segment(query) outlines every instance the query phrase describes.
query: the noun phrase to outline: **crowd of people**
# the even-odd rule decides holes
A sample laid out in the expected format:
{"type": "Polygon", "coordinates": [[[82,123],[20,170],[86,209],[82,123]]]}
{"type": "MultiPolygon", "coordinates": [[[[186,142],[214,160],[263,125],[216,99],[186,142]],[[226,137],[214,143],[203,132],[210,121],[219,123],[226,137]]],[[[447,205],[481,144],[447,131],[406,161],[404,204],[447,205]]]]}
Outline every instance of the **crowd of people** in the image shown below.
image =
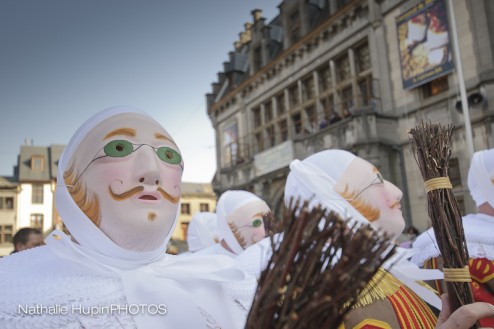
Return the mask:
{"type": "MultiPolygon", "coordinates": [[[[5,328],[243,328],[256,290],[257,280],[268,262],[252,251],[267,240],[264,220],[271,210],[268,204],[258,196],[248,191],[233,190],[224,192],[218,200],[216,213],[196,214],[188,227],[189,252],[178,255],[165,254],[165,250],[177,221],[184,159],[172,136],[157,122],[142,110],[128,107],[114,107],[102,111],[90,118],[76,131],[62,154],[58,166],[56,201],[57,210],[70,234],[55,230],[46,237],[44,245],[7,256],[0,261],[0,324],[5,328]]],[[[344,150],[327,150],[291,163],[284,194],[287,207],[293,199],[308,200],[310,207],[321,206],[356,224],[369,224],[396,240],[403,232],[405,224],[400,208],[402,193],[399,188],[383,178],[379,170],[368,161],[344,150]]],[[[476,320],[494,316],[493,296],[477,292],[476,296],[488,296],[451,313],[446,295],[441,298],[424,284],[422,280],[441,280],[442,272],[438,269],[422,269],[419,262],[410,262],[408,255],[413,248],[429,248],[419,235],[410,249],[399,247],[394,258],[382,266],[378,286],[360,298],[339,328],[470,328],[476,320]]],[[[472,239],[472,264],[487,267],[492,261],[487,234],[478,235],[481,223],[492,221],[494,203],[492,199],[494,170],[494,151],[485,151],[474,157],[476,179],[469,176],[469,180],[479,185],[469,186],[481,212],[473,217],[472,238],[466,227],[467,239],[472,239]]],[[[475,271],[480,292],[491,291],[493,274],[475,271]]],[[[435,259],[441,256],[436,253],[424,254],[435,259]]]]}

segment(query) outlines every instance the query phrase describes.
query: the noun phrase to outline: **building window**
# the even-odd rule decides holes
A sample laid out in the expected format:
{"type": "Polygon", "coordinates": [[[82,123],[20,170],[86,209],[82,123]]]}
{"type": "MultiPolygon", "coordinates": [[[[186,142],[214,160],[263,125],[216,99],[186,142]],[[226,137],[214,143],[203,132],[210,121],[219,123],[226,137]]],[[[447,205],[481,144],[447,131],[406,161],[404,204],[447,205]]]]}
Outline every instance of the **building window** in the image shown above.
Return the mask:
{"type": "Polygon", "coordinates": [[[264,109],[265,123],[268,123],[273,120],[272,102],[270,101],[269,101],[264,104],[264,109]]]}
{"type": "Polygon", "coordinates": [[[367,106],[369,105],[373,96],[372,95],[372,81],[370,76],[366,76],[365,78],[359,80],[358,83],[360,96],[360,100],[362,105],[367,106]]]}
{"type": "Polygon", "coordinates": [[[190,204],[188,203],[182,203],[181,206],[181,214],[190,215],[191,211],[190,213],[190,204]]]}
{"type": "Polygon", "coordinates": [[[350,64],[350,62],[347,54],[346,54],[335,61],[336,75],[337,81],[339,82],[343,82],[347,80],[351,77],[350,64]]]}
{"type": "Polygon", "coordinates": [[[337,5],[338,9],[342,8],[342,7],[351,2],[351,0],[337,0],[337,5]]]}
{"type": "Polygon", "coordinates": [[[302,131],[302,120],[300,112],[297,112],[291,116],[295,134],[300,134],[302,131]]]}
{"type": "Polygon", "coordinates": [[[293,44],[295,43],[299,40],[301,36],[301,24],[300,13],[298,10],[294,10],[288,17],[289,37],[292,45],[293,44]]]}
{"type": "Polygon", "coordinates": [[[255,153],[256,153],[260,152],[264,150],[264,145],[263,141],[262,134],[261,132],[257,132],[255,135],[255,140],[256,144],[255,153]]]}
{"type": "Polygon", "coordinates": [[[271,147],[275,145],[275,132],[274,125],[273,125],[266,127],[267,144],[268,144],[267,147],[271,147]]]}
{"type": "Polygon", "coordinates": [[[276,95],[276,102],[277,110],[277,114],[280,115],[284,114],[286,111],[285,101],[285,97],[284,93],[283,93],[276,95]]]}
{"type": "Polygon", "coordinates": [[[304,109],[306,121],[305,122],[305,131],[310,134],[318,131],[318,126],[316,112],[314,106],[310,106],[304,109]]]}
{"type": "Polygon", "coordinates": [[[288,90],[289,94],[289,104],[291,108],[295,107],[299,102],[299,96],[298,85],[296,82],[294,85],[290,86],[288,90]]]}
{"type": "Polygon", "coordinates": [[[208,212],[209,210],[209,204],[207,203],[200,203],[200,211],[203,212],[208,212]]]}
{"type": "Polygon", "coordinates": [[[341,102],[343,117],[347,117],[351,114],[351,110],[353,107],[353,94],[351,85],[350,85],[341,90],[341,94],[340,99],[341,97],[341,102]]]}
{"type": "Polygon", "coordinates": [[[447,75],[438,78],[429,82],[421,86],[422,92],[424,98],[428,98],[449,90],[448,76],[447,75]]]}
{"type": "Polygon", "coordinates": [[[257,127],[259,127],[261,124],[261,114],[260,107],[257,107],[253,109],[254,126],[257,127]]]}
{"type": "Polygon", "coordinates": [[[43,231],[43,214],[31,214],[30,217],[30,227],[38,229],[41,231],[43,231]]]}
{"type": "Polygon", "coordinates": [[[182,236],[182,240],[186,240],[187,236],[188,229],[189,223],[190,222],[182,222],[181,224],[182,236]]]}
{"type": "Polygon", "coordinates": [[[12,197],[0,197],[0,209],[4,209],[11,210],[14,208],[13,204],[14,198],[12,197]]]}
{"type": "Polygon", "coordinates": [[[315,94],[314,87],[314,80],[312,76],[310,77],[305,79],[302,83],[302,93],[303,101],[308,101],[313,99],[315,94]]]}
{"type": "Polygon", "coordinates": [[[254,49],[253,60],[254,71],[259,71],[262,67],[262,50],[261,46],[259,46],[254,49]]]}
{"type": "Polygon", "coordinates": [[[13,233],[13,226],[11,225],[0,225],[0,243],[12,243],[13,233]]]}
{"type": "Polygon", "coordinates": [[[14,198],[12,197],[6,197],[5,200],[5,209],[14,209],[14,198]]]}
{"type": "Polygon", "coordinates": [[[288,138],[288,128],[287,121],[288,120],[284,119],[280,121],[279,120],[278,126],[280,137],[280,141],[282,142],[287,140],[288,138]]]}
{"type": "Polygon", "coordinates": [[[41,155],[33,155],[31,158],[31,170],[35,172],[42,172],[44,169],[44,157],[41,155]]]}
{"type": "Polygon", "coordinates": [[[325,65],[318,69],[318,80],[319,92],[322,93],[329,90],[332,86],[331,74],[330,69],[328,64],[325,65]]]}
{"type": "Polygon", "coordinates": [[[364,44],[354,50],[355,55],[357,74],[360,74],[371,69],[371,66],[370,51],[367,43],[364,44]]]}
{"type": "Polygon", "coordinates": [[[42,204],[43,202],[43,192],[44,186],[41,184],[32,184],[32,203],[35,204],[42,204]]]}

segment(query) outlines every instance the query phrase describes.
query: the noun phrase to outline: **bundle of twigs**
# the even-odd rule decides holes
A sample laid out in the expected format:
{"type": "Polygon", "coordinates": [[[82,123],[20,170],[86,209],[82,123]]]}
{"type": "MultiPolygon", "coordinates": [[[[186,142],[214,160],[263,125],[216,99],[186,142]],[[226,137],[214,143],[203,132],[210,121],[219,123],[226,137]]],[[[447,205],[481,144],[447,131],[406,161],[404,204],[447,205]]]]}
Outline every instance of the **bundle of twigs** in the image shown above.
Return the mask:
{"type": "Polygon", "coordinates": [[[454,126],[428,123],[423,122],[409,131],[409,139],[415,158],[424,180],[427,193],[428,207],[428,212],[440,252],[443,259],[446,285],[450,299],[450,303],[453,311],[463,305],[472,303],[474,300],[470,285],[470,277],[468,269],[468,252],[466,245],[460,210],[457,202],[452,192],[452,187],[448,177],[449,161],[451,154],[451,140],[454,126]]]}
{"type": "Polygon", "coordinates": [[[271,236],[272,256],[266,268],[261,275],[253,304],[248,317],[246,328],[337,328],[357,299],[358,294],[366,289],[367,284],[374,276],[382,264],[393,254],[394,248],[386,237],[369,226],[351,227],[335,213],[324,211],[319,207],[309,211],[306,202],[300,206],[298,202],[285,210],[282,219],[276,223],[282,234],[271,236]]]}

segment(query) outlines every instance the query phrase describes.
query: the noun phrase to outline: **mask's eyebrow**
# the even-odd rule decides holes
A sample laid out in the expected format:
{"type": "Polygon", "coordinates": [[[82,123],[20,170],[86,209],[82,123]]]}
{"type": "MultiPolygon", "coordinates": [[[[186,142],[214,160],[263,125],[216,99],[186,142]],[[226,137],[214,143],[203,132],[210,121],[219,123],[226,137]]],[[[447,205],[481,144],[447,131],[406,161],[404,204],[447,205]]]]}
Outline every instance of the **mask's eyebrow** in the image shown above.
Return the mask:
{"type": "Polygon", "coordinates": [[[159,140],[165,140],[170,142],[178,148],[178,147],[174,141],[170,138],[169,138],[166,136],[160,133],[155,133],[155,138],[159,140]]]}
{"type": "Polygon", "coordinates": [[[136,132],[135,129],[129,128],[118,128],[120,129],[116,129],[108,133],[103,139],[104,140],[105,140],[117,135],[122,135],[134,137],[136,136],[136,132]]]}

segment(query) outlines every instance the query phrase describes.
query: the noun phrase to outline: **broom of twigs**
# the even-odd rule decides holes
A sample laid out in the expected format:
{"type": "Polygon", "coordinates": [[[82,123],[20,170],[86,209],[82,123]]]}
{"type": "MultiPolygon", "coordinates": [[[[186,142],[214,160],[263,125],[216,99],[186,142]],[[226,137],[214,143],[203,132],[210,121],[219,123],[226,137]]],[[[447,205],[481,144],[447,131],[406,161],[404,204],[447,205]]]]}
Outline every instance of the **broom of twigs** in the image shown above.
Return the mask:
{"type": "Polygon", "coordinates": [[[451,154],[451,140],[454,126],[428,123],[423,122],[409,131],[409,140],[416,161],[423,177],[427,191],[428,212],[440,252],[444,262],[445,279],[451,307],[453,311],[466,304],[472,303],[474,300],[469,281],[470,277],[467,266],[469,257],[465,239],[461,216],[458,204],[452,192],[448,176],[449,162],[451,154]]]}
{"type": "Polygon", "coordinates": [[[356,301],[360,292],[365,292],[373,287],[365,287],[381,266],[395,251],[386,236],[367,225],[359,226],[351,225],[333,212],[325,211],[319,207],[308,210],[308,203],[295,202],[294,206],[285,209],[281,220],[275,223],[276,228],[282,233],[271,236],[271,248],[273,253],[266,268],[260,276],[256,293],[246,324],[247,329],[270,328],[335,328],[339,326],[356,301]]]}

